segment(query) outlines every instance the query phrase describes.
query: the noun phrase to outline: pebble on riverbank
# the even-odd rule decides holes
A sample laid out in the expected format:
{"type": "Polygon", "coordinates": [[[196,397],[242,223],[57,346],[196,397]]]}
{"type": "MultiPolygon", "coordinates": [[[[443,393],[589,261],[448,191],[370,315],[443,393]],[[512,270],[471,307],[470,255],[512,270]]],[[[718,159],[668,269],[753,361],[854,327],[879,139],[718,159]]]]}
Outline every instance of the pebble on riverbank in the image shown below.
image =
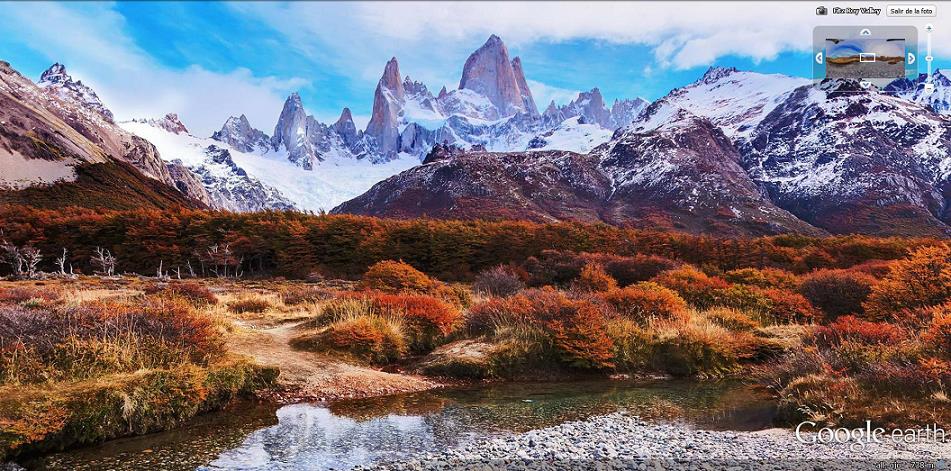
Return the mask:
{"type": "Polygon", "coordinates": [[[708,431],[671,423],[651,423],[621,412],[472,444],[438,453],[426,453],[409,462],[383,464],[368,469],[404,470],[495,469],[597,469],[608,470],[695,469],[699,470],[714,469],[796,470],[811,469],[897,469],[891,463],[913,461],[925,464],[931,469],[948,469],[948,462],[951,457],[951,443],[872,443],[864,450],[851,450],[848,444],[812,444],[799,442],[791,431],[776,429],[754,432],[708,431]]]}

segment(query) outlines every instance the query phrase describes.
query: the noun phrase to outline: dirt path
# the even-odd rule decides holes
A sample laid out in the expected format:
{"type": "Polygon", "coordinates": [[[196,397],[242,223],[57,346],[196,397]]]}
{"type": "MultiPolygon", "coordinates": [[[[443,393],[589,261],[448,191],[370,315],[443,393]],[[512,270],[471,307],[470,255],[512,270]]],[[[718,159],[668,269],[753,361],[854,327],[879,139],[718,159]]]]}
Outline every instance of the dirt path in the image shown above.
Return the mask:
{"type": "Polygon", "coordinates": [[[297,323],[288,323],[273,327],[259,327],[249,321],[234,321],[241,329],[228,339],[228,348],[232,351],[251,356],[259,363],[280,368],[279,384],[281,389],[274,394],[276,400],[283,402],[295,402],[311,400],[326,400],[375,396],[418,391],[440,387],[440,384],[420,376],[390,373],[346,363],[328,356],[310,352],[295,350],[288,345],[297,323]]]}

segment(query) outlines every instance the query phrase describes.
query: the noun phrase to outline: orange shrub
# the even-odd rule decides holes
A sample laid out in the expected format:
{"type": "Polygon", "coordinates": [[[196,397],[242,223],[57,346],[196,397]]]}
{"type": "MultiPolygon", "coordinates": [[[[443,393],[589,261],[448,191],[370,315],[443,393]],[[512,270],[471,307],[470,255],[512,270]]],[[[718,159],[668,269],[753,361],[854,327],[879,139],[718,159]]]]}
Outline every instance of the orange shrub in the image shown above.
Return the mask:
{"type": "Polygon", "coordinates": [[[401,261],[385,260],[371,265],[363,276],[362,285],[366,288],[389,292],[409,291],[414,292],[428,292],[438,287],[439,283],[410,265],[401,261]]]}
{"type": "Polygon", "coordinates": [[[799,294],[782,289],[767,289],[762,291],[769,302],[770,307],[767,313],[770,317],[782,323],[810,323],[816,321],[819,317],[819,313],[811,303],[806,298],[799,294]]]}
{"type": "Polygon", "coordinates": [[[743,268],[729,271],[724,274],[724,279],[732,283],[744,284],[764,288],[792,288],[796,283],[796,275],[785,270],[770,268],[743,268]]]}
{"type": "Polygon", "coordinates": [[[942,355],[947,358],[951,358],[951,311],[951,307],[946,304],[942,312],[934,315],[927,329],[922,335],[922,340],[931,345],[942,355]]]}
{"type": "Polygon", "coordinates": [[[355,318],[339,322],[331,325],[329,329],[313,338],[295,339],[295,346],[305,348],[315,348],[323,350],[345,351],[357,357],[376,364],[389,364],[401,358],[406,353],[406,346],[398,330],[383,318],[364,316],[355,318]]]}
{"type": "Polygon", "coordinates": [[[470,307],[466,315],[466,327],[472,333],[478,335],[492,333],[498,326],[530,323],[534,320],[532,302],[526,297],[522,295],[516,295],[504,299],[492,298],[470,307]]]}
{"type": "Polygon", "coordinates": [[[0,288],[0,303],[21,303],[33,299],[39,299],[45,301],[54,301],[60,299],[60,294],[56,291],[49,289],[43,289],[31,287],[11,287],[7,288],[0,288]]]}
{"type": "Polygon", "coordinates": [[[218,301],[216,296],[206,287],[202,284],[197,282],[175,282],[166,284],[156,284],[147,286],[143,291],[147,294],[156,294],[167,295],[184,299],[197,306],[204,306],[216,304],[218,301]]]}
{"type": "Polygon", "coordinates": [[[872,276],[858,271],[824,269],[813,272],[802,277],[797,291],[823,312],[827,320],[831,321],[840,316],[851,314],[858,315],[865,314],[861,304],[866,301],[876,281],[872,276]]]}
{"type": "Polygon", "coordinates": [[[686,316],[687,303],[674,291],[652,282],[641,282],[636,284],[602,294],[602,298],[610,304],[617,312],[626,317],[639,322],[645,322],[651,319],[675,319],[686,316]]]}
{"type": "Polygon", "coordinates": [[[907,311],[922,307],[939,305],[951,298],[951,247],[945,244],[920,248],[912,252],[908,258],[895,262],[886,278],[873,287],[871,294],[863,305],[869,317],[873,319],[899,319],[907,315],[907,311]]]}
{"type": "Polygon", "coordinates": [[[853,316],[842,316],[827,326],[819,327],[813,336],[818,344],[838,344],[844,341],[851,341],[866,344],[897,344],[908,335],[902,328],[893,324],[882,322],[873,322],[860,319],[853,316]]]}
{"type": "Polygon", "coordinates": [[[723,289],[729,288],[729,283],[718,277],[711,277],[691,266],[686,266],[662,273],[653,280],[659,284],[678,292],[682,298],[692,305],[699,308],[706,308],[717,304],[723,289]]]}
{"type": "Polygon", "coordinates": [[[866,274],[871,276],[876,279],[883,278],[889,274],[893,262],[885,260],[870,260],[848,268],[849,271],[866,274]]]}
{"type": "Polygon", "coordinates": [[[613,368],[614,344],[606,332],[604,318],[594,305],[581,301],[575,301],[563,307],[562,312],[568,314],[560,318],[550,320],[547,324],[547,328],[551,333],[555,347],[559,350],[563,360],[571,367],[586,369],[600,369],[613,368]]]}
{"type": "Polygon", "coordinates": [[[578,278],[572,284],[573,289],[584,292],[606,292],[617,288],[617,282],[611,276],[607,274],[602,266],[597,264],[588,264],[582,270],[578,278]]]}
{"type": "Polygon", "coordinates": [[[390,294],[375,292],[342,293],[341,298],[367,299],[375,312],[384,316],[391,316],[401,318],[405,324],[406,333],[410,339],[412,348],[416,351],[423,352],[434,348],[440,338],[450,333],[458,323],[462,313],[453,305],[435,297],[424,295],[390,294]]]}

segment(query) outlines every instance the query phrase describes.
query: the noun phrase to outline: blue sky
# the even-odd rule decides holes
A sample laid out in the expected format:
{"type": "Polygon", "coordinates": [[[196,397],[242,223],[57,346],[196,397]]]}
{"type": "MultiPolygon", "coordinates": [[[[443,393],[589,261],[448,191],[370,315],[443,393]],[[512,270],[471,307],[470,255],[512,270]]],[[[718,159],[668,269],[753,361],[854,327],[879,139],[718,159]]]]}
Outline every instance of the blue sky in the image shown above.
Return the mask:
{"type": "MultiPolygon", "coordinates": [[[[640,96],[653,100],[695,79],[712,64],[809,77],[811,30],[818,20],[836,24],[865,21],[861,18],[817,19],[809,2],[712,4],[672,3],[458,3],[281,3],[129,2],[125,3],[0,3],[0,57],[34,80],[53,61],[63,62],[74,76],[92,85],[122,120],[177,112],[196,135],[208,135],[231,114],[246,113],[254,125],[270,134],[285,96],[299,90],[307,110],[326,122],[336,119],[344,105],[351,108],[359,124],[370,115],[374,88],[385,63],[392,56],[398,57],[402,74],[427,83],[434,93],[442,86],[457,87],[464,59],[493,33],[503,37],[512,56],[520,56],[533,93],[542,108],[552,99],[564,104],[580,91],[598,86],[607,100],[640,96]]],[[[934,41],[943,47],[951,41],[934,41]]],[[[947,51],[937,50],[940,59],[947,51]]]]}

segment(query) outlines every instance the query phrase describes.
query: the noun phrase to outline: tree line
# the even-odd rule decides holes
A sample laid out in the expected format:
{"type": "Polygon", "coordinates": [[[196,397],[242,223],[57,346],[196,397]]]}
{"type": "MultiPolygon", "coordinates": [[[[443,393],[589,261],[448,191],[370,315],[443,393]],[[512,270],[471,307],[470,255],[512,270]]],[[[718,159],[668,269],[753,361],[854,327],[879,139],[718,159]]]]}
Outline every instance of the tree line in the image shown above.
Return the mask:
{"type": "MultiPolygon", "coordinates": [[[[467,280],[480,271],[500,264],[521,263],[548,250],[629,255],[637,254],[660,255],[700,266],[709,265],[724,270],[745,267],[776,267],[803,274],[818,268],[843,268],[870,260],[891,260],[904,257],[910,249],[941,243],[936,239],[862,236],[858,235],[819,237],[792,235],[751,238],[727,238],[616,227],[602,224],[572,223],[541,224],[519,221],[454,221],[423,219],[398,220],[348,215],[322,215],[272,211],[240,213],[185,209],[99,210],[75,207],[53,210],[14,205],[0,206],[0,228],[5,245],[29,251],[32,270],[73,268],[78,274],[104,271],[165,276],[281,276],[300,279],[313,275],[348,277],[363,273],[367,267],[380,260],[401,260],[444,280],[467,280]]],[[[0,273],[12,273],[10,264],[0,267],[0,273]]]]}

